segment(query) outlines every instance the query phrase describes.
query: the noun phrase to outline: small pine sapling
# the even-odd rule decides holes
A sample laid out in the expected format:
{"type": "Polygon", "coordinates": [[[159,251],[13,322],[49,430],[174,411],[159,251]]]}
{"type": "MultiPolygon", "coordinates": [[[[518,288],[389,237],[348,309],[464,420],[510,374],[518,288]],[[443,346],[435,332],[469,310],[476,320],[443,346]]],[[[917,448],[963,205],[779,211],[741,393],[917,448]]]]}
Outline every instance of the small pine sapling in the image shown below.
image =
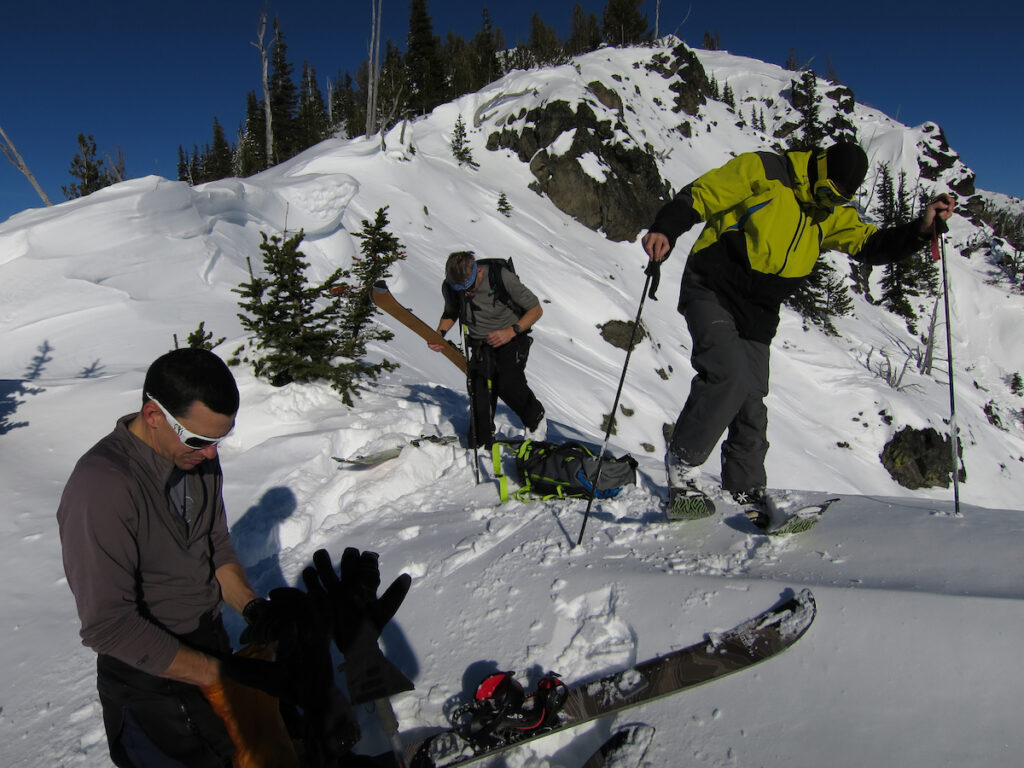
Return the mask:
{"type": "Polygon", "coordinates": [[[200,349],[211,350],[222,343],[226,337],[222,337],[216,341],[212,341],[213,333],[205,331],[205,321],[201,321],[196,329],[189,334],[186,340],[186,347],[200,349]]]}
{"type": "Polygon", "coordinates": [[[503,190],[499,196],[497,204],[497,211],[506,217],[510,217],[513,209],[507,198],[506,194],[503,190]]]}
{"type": "Polygon", "coordinates": [[[472,168],[478,168],[479,166],[473,159],[468,143],[467,136],[466,127],[461,114],[457,118],[454,128],[451,143],[451,147],[453,155],[460,165],[467,165],[472,168]]]}

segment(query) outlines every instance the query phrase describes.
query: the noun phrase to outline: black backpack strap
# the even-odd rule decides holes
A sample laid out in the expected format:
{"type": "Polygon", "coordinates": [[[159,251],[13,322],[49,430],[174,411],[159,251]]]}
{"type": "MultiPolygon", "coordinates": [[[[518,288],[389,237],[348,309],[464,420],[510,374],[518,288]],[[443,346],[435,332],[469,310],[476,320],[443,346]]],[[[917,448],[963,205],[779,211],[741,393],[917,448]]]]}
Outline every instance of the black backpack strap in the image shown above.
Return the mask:
{"type": "Polygon", "coordinates": [[[520,317],[526,312],[519,304],[515,302],[508,290],[501,275],[503,268],[515,274],[511,259],[490,258],[478,260],[476,264],[488,267],[488,283],[490,291],[495,295],[496,300],[505,305],[520,317]]]}

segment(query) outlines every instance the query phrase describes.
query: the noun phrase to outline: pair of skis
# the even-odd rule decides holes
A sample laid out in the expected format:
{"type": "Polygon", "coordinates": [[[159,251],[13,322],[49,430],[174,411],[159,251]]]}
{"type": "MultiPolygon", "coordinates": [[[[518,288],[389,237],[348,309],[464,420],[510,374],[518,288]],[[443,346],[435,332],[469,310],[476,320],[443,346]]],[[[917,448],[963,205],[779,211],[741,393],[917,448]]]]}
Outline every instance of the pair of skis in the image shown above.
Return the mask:
{"type": "MultiPolygon", "coordinates": [[[[405,751],[410,768],[454,768],[492,757],[529,742],[690,689],[752,666],[780,654],[806,633],[816,614],[814,598],[809,590],[804,590],[780,604],[725,632],[711,633],[701,642],[640,663],[602,678],[569,686],[555,721],[546,720],[544,727],[517,733],[514,729],[490,735],[487,744],[475,743],[460,734],[460,729],[453,726],[407,747],[405,751]]],[[[620,737],[624,743],[614,749],[607,747],[605,758],[629,744],[647,744],[654,731],[632,730],[620,737]]],[[[587,762],[588,768],[616,763],[587,762]]],[[[636,746],[634,751],[645,752],[647,747],[636,746]]]]}

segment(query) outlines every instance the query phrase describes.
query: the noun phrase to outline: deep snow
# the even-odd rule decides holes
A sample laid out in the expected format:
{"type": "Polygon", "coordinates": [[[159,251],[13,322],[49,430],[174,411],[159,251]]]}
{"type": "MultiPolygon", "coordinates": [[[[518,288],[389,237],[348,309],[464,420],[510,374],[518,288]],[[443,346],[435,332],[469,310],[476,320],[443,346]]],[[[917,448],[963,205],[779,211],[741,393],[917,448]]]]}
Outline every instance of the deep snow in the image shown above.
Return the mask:
{"type": "MultiPolygon", "coordinates": [[[[393,341],[372,351],[402,363],[348,410],[326,385],[271,387],[236,368],[243,400],[236,430],[221,450],[233,537],[258,591],[293,582],[316,548],[354,546],[380,551],[386,579],[408,571],[414,587],[385,638],[388,653],[418,687],[394,701],[403,729],[440,724],[446,706],[496,666],[529,677],[553,669],[570,681],[606,672],[730,627],[798,588],[811,587],[820,607],[815,625],[792,651],[751,671],[630,712],[620,722],[643,721],[658,728],[647,762],[653,766],[1006,766],[1018,764],[1024,743],[1018,716],[1021,565],[1022,400],[1008,391],[1008,377],[1024,369],[1024,305],[980,254],[960,254],[979,230],[957,216],[949,244],[957,406],[968,474],[956,517],[950,488],[910,492],[894,483],[877,460],[883,444],[900,425],[948,427],[946,380],[909,374],[901,392],[888,387],[873,369],[883,352],[902,364],[901,348],[918,344],[898,319],[858,299],[854,316],[837,320],[841,338],[828,337],[787,313],[773,345],[769,481],[774,486],[830,491],[843,500],[807,535],[775,538],[760,536],[734,507],[699,523],[667,524],[660,510],[662,426],[673,421],[687,389],[689,338],[675,309],[675,287],[691,232],[666,268],[659,301],[644,306],[648,337],[631,356],[613,453],[630,452],[641,461],[640,483],[614,500],[595,502],[583,545],[574,547],[586,502],[499,503],[493,483],[475,485],[471,456],[458,446],[425,444],[375,468],[354,468],[332,460],[385,448],[421,434],[461,434],[467,424],[462,375],[401,326],[393,341]],[[991,426],[982,409],[992,402],[1005,428],[991,426]]],[[[27,211],[0,224],[0,476],[5,493],[0,559],[4,579],[0,719],[0,763],[12,766],[108,766],[91,653],[80,645],[74,604],[64,579],[54,514],[64,482],[78,456],[135,408],[147,364],[204,321],[226,359],[242,342],[233,288],[246,278],[245,258],[258,255],[259,233],[304,228],[313,277],[325,275],[356,253],[359,224],[384,205],[409,258],[396,266],[390,290],[430,324],[439,316],[441,265],[452,249],[514,256],[518,271],[545,302],[527,372],[550,416],[549,437],[599,443],[625,355],[602,341],[596,326],[610,319],[634,319],[646,260],[636,243],[612,243],[574,222],[527,188],[532,175],[518,159],[483,148],[493,126],[543,98],[582,99],[594,78],[621,89],[629,133],[651,143],[676,188],[736,152],[768,145],[719,103],[709,102],[690,141],[675,133],[666,83],[632,64],[652,55],[642,49],[596,52],[566,67],[511,76],[389,136],[387,152],[375,140],[331,140],[258,177],[194,187],[154,177],[133,180],[51,209],[27,211]],[[465,115],[478,171],[456,165],[448,143],[457,115],[465,115]],[[502,190],[514,209],[508,219],[494,210],[502,190]]],[[[783,120],[788,74],[777,67],[719,52],[699,53],[710,74],[732,85],[740,105],[748,95],[775,99],[770,121],[783,120]]],[[[925,132],[859,106],[854,119],[872,158],[912,170],[925,132]]],[[[614,724],[604,721],[507,754],[496,765],[574,767],[614,724]]],[[[367,712],[364,751],[385,749],[367,712]]],[[[502,409],[498,427],[516,435],[517,426],[502,409]]]]}

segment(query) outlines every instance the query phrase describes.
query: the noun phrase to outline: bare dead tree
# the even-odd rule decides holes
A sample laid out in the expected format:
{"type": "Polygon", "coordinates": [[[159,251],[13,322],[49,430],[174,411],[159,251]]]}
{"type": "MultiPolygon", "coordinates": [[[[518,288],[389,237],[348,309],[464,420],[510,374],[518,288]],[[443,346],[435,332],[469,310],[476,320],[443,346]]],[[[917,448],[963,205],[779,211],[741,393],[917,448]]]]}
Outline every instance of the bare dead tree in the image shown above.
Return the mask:
{"type": "Polygon", "coordinates": [[[103,152],[108,164],[107,174],[113,182],[122,182],[126,180],[126,160],[122,149],[118,146],[116,150],[117,157],[115,161],[108,152],[103,152]]]}
{"type": "Polygon", "coordinates": [[[7,158],[30,182],[47,207],[54,205],[37,181],[13,143],[0,125],[0,150],[7,158]]]}
{"type": "Polygon", "coordinates": [[[370,137],[376,132],[377,124],[377,98],[380,62],[380,43],[382,16],[382,6],[383,0],[371,0],[371,36],[368,53],[369,57],[367,92],[366,122],[365,133],[366,137],[370,137]]]}
{"type": "MultiPolygon", "coordinates": [[[[264,10],[260,15],[257,36],[257,42],[251,43],[259,52],[261,60],[262,74],[261,78],[264,98],[264,102],[266,145],[265,146],[267,167],[273,164],[273,134],[271,104],[268,75],[269,65],[269,49],[265,46],[263,41],[266,29],[267,14],[264,10]]],[[[269,44],[273,46],[273,41],[269,44]]]]}
{"type": "MultiPolygon", "coordinates": [[[[392,123],[398,115],[402,102],[404,94],[404,83],[396,93],[392,101],[390,108],[385,117],[380,123],[380,128],[379,130],[381,142],[381,150],[386,152],[386,127],[392,123]]],[[[404,137],[405,125],[403,125],[402,139],[404,142],[404,137]]]]}

